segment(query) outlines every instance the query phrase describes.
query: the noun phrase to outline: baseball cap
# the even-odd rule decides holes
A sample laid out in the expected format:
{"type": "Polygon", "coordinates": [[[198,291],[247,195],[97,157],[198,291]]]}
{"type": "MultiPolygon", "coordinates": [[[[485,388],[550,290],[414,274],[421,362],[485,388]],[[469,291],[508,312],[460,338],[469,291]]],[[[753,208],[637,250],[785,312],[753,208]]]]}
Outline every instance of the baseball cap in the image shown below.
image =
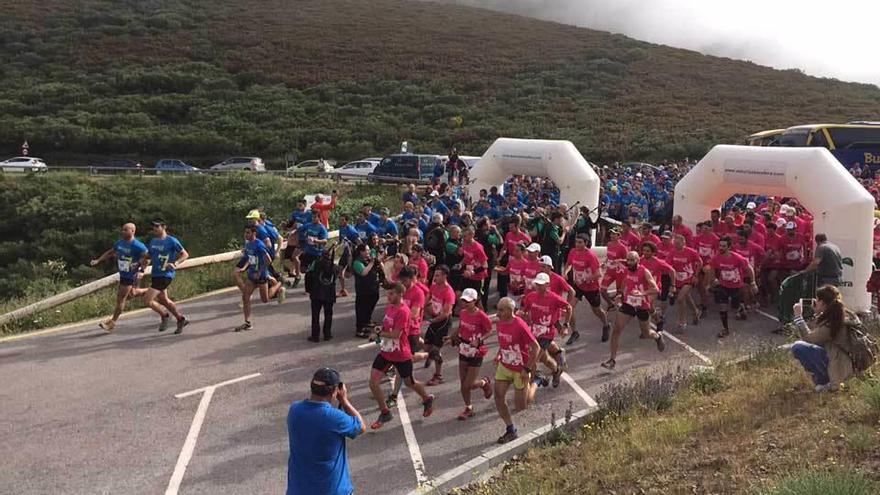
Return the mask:
{"type": "Polygon", "coordinates": [[[673,236],[672,232],[667,230],[662,233],[660,237],[665,238],[672,238],[673,236]]]}
{"type": "Polygon", "coordinates": [[[532,243],[527,246],[526,250],[529,252],[540,252],[541,250],[541,246],[536,243],[532,243]]]}
{"type": "Polygon", "coordinates": [[[472,302],[478,300],[478,294],[476,290],[472,288],[466,288],[462,293],[461,297],[459,298],[467,302],[472,302]]]}
{"type": "Polygon", "coordinates": [[[152,226],[165,226],[166,224],[165,220],[160,218],[159,218],[152,220],[151,223],[152,226]]]}
{"type": "Polygon", "coordinates": [[[385,216],[390,215],[390,211],[389,208],[385,207],[384,207],[380,209],[380,214],[387,215],[385,216]]]}
{"type": "Polygon", "coordinates": [[[546,255],[542,256],[539,260],[539,264],[552,267],[553,263],[552,258],[546,255]]]}
{"type": "Polygon", "coordinates": [[[747,202],[746,209],[752,210],[751,209],[756,209],[756,203],[754,202],[749,202],[748,204],[747,202]]]}
{"type": "Polygon", "coordinates": [[[796,229],[797,227],[797,225],[793,222],[788,222],[785,226],[787,230],[796,229]]]}
{"type": "Polygon", "coordinates": [[[249,211],[245,218],[248,219],[254,219],[259,220],[260,218],[260,214],[258,210],[254,209],[249,211]]]}
{"type": "Polygon", "coordinates": [[[313,376],[311,384],[313,388],[316,387],[336,387],[343,382],[342,381],[339,372],[332,368],[326,367],[317,370],[313,376]]]}
{"type": "Polygon", "coordinates": [[[776,220],[775,225],[778,227],[782,227],[786,225],[786,221],[784,219],[780,218],[776,220]]]}
{"type": "Polygon", "coordinates": [[[534,284],[541,285],[545,285],[550,283],[550,278],[548,274],[544,273],[538,273],[533,282],[534,284]]]}

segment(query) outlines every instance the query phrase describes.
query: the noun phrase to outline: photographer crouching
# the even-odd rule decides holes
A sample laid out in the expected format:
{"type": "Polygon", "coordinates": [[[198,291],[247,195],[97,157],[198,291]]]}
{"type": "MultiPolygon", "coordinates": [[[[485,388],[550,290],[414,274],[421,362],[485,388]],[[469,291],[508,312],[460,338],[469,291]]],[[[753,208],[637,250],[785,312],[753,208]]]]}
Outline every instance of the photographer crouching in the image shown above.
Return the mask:
{"type": "Polygon", "coordinates": [[[290,407],[287,419],[290,453],[288,465],[288,480],[287,495],[350,495],[354,490],[350,479],[346,449],[346,438],[353,439],[366,431],[366,425],[361,415],[348,400],[348,392],[338,372],[331,368],[320,368],[314,375],[310,384],[311,394],[308,400],[294,402],[290,407]],[[338,408],[333,406],[333,400],[338,401],[338,408]]]}

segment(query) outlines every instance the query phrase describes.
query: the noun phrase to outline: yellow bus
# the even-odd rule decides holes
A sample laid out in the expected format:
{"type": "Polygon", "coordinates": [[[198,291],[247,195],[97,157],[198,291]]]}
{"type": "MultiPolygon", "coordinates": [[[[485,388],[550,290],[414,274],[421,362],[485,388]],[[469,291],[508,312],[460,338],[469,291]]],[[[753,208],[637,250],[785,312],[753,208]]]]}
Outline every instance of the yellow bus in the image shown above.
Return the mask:
{"type": "Polygon", "coordinates": [[[752,146],[773,146],[777,145],[776,141],[780,135],[782,135],[785,129],[775,129],[760,132],[750,135],[746,140],[747,145],[752,146]]]}
{"type": "Polygon", "coordinates": [[[768,131],[750,136],[749,145],[755,137],[755,145],[793,147],[823,147],[827,149],[848,169],[852,168],[856,165],[867,165],[874,169],[880,168],[880,126],[872,122],[861,122],[846,124],[823,124],[801,125],[788,128],[777,134],[778,130],[768,131]],[[774,136],[765,144],[761,144],[760,140],[768,136],[774,136]]]}

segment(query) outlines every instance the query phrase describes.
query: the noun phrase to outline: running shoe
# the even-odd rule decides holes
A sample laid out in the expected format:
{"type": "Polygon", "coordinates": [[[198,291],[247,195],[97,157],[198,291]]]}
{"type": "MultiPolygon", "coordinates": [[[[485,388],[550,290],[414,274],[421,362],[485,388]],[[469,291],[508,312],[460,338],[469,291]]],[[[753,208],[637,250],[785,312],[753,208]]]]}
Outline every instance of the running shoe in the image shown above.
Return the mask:
{"type": "Polygon", "coordinates": [[[389,395],[387,399],[386,400],[386,405],[389,409],[397,406],[397,395],[395,394],[393,395],[389,395]]]}
{"type": "Polygon", "coordinates": [[[286,298],[286,289],[282,286],[277,293],[277,295],[278,305],[283,304],[286,298]]]}
{"type": "Polygon", "coordinates": [[[557,366],[557,370],[551,376],[551,383],[553,388],[558,388],[560,381],[561,374],[563,373],[563,370],[561,366],[557,366]]]}
{"type": "Polygon", "coordinates": [[[610,339],[611,325],[609,324],[605,324],[602,329],[602,333],[601,342],[606,342],[610,339]]]}
{"type": "Polygon", "coordinates": [[[566,351],[564,348],[560,348],[560,352],[556,355],[555,359],[557,362],[559,367],[564,371],[567,369],[566,360],[566,351]]]}
{"type": "Polygon", "coordinates": [[[490,399],[493,393],[493,389],[491,385],[491,379],[488,377],[483,377],[484,385],[481,387],[483,391],[485,399],[490,399]]]}
{"type": "Polygon", "coordinates": [[[102,329],[108,332],[113,332],[114,328],[115,330],[116,323],[112,318],[108,318],[108,319],[100,323],[99,326],[102,329]]]}
{"type": "Polygon", "coordinates": [[[251,322],[247,321],[245,323],[236,327],[235,326],[234,332],[239,332],[252,329],[252,325],[251,322]]]}
{"type": "Polygon", "coordinates": [[[550,385],[550,381],[545,377],[538,373],[536,373],[532,381],[540,387],[545,388],[550,385]]]}
{"type": "Polygon", "coordinates": [[[177,319],[176,330],[172,333],[177,334],[181,334],[183,330],[183,328],[187,326],[189,323],[189,319],[188,321],[185,317],[178,320],[177,319]]]}
{"type": "Polygon", "coordinates": [[[158,330],[159,332],[163,332],[167,329],[168,325],[169,315],[165,315],[161,317],[160,326],[159,324],[158,330]]]}
{"type": "Polygon", "coordinates": [[[655,340],[657,348],[659,352],[664,352],[666,348],[665,340],[664,339],[662,334],[659,334],[657,338],[655,340]]]}
{"type": "Polygon", "coordinates": [[[293,277],[292,287],[295,288],[299,286],[301,279],[302,278],[298,275],[293,277]]]}
{"type": "Polygon", "coordinates": [[[613,370],[614,369],[616,365],[616,361],[614,359],[610,359],[600,364],[600,366],[604,368],[609,370],[613,370]]]}
{"type": "Polygon", "coordinates": [[[431,379],[427,382],[426,386],[435,386],[444,383],[444,381],[442,375],[436,374],[434,374],[431,379]]]}
{"type": "Polygon", "coordinates": [[[514,428],[512,429],[507,429],[505,432],[497,441],[500,444],[505,444],[509,442],[518,438],[517,430],[514,428]]]}
{"type": "Polygon", "coordinates": [[[377,430],[393,419],[393,415],[390,411],[386,411],[381,413],[375,422],[371,424],[371,430],[377,430]]]}
{"type": "Polygon", "coordinates": [[[474,416],[475,414],[472,408],[473,407],[467,407],[458,415],[457,419],[460,421],[464,421],[474,416]]]}
{"type": "Polygon", "coordinates": [[[566,345],[570,346],[580,338],[580,333],[576,330],[574,330],[571,334],[566,342],[566,345]]]}
{"type": "Polygon", "coordinates": [[[423,417],[430,417],[433,412],[434,408],[433,408],[435,396],[432,394],[422,403],[423,409],[423,417]]]}

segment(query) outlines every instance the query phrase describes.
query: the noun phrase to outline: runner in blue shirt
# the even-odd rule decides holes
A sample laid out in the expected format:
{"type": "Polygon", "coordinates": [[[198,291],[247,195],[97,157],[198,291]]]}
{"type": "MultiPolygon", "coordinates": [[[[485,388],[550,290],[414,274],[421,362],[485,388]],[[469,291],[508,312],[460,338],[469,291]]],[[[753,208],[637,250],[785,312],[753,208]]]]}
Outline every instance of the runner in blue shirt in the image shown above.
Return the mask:
{"type": "Polygon", "coordinates": [[[157,219],[152,222],[153,237],[148,244],[148,250],[152,269],[151,276],[151,286],[146,293],[145,301],[148,306],[161,316],[161,320],[158,331],[163,333],[167,328],[169,313],[175,317],[177,324],[174,334],[180,334],[185,326],[189,323],[167,294],[166,290],[173,280],[175,275],[176,267],[185,261],[189,255],[180,242],[174,237],[167,234],[165,220],[157,219]]]}
{"type": "Polygon", "coordinates": [[[259,288],[260,298],[263,303],[267,303],[271,299],[277,296],[278,304],[284,303],[285,290],[280,282],[270,276],[269,269],[272,259],[264,242],[257,238],[257,225],[247,225],[244,232],[245,242],[242,258],[234,273],[242,294],[242,303],[244,323],[233,330],[237,332],[252,329],[250,318],[251,312],[251,298],[254,291],[259,288]],[[246,278],[242,279],[242,274],[246,272],[246,278]]]}
{"type": "Polygon", "coordinates": [[[302,248],[303,240],[301,236],[301,228],[305,225],[312,223],[313,213],[311,210],[306,208],[306,200],[300,199],[291,215],[287,225],[289,230],[288,243],[283,253],[284,261],[287,265],[288,276],[292,278],[291,287],[297,287],[302,279],[303,272],[300,258],[302,254],[302,248]]]}
{"type": "Polygon", "coordinates": [[[361,211],[366,219],[367,220],[374,225],[378,225],[382,219],[379,215],[372,211],[372,205],[366,203],[361,206],[361,211]]]}
{"type": "Polygon", "coordinates": [[[320,223],[320,218],[316,215],[311,223],[306,225],[301,228],[301,232],[304,238],[303,251],[301,258],[301,265],[306,272],[313,261],[322,255],[328,238],[328,232],[324,225],[320,223]]]}
{"type": "Polygon", "coordinates": [[[339,238],[343,240],[343,247],[338,264],[341,270],[338,277],[340,284],[340,290],[337,297],[347,297],[348,293],[345,286],[345,282],[346,274],[350,267],[355,246],[361,243],[361,233],[349,223],[348,216],[344,214],[340,216],[340,224],[338,230],[339,234],[339,238]]]}
{"type": "Polygon", "coordinates": [[[147,248],[142,242],[135,238],[136,226],[132,223],[127,223],[122,226],[121,239],[116,242],[113,247],[104,252],[99,258],[91,260],[90,265],[95,266],[110,258],[116,258],[119,279],[116,302],[113,315],[98,325],[107,332],[112,332],[125,306],[127,298],[141,296],[146,291],[137,288],[137,282],[147,263],[147,248]]]}

